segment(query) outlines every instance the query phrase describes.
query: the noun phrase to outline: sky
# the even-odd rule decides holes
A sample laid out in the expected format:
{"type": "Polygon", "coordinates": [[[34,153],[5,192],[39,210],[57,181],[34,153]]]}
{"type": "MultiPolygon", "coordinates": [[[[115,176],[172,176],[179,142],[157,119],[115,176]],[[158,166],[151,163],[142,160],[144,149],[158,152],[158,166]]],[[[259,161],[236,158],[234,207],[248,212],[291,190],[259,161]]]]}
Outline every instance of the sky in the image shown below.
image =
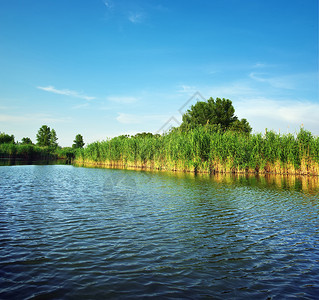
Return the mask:
{"type": "Polygon", "coordinates": [[[135,134],[139,132],[163,133],[173,126],[179,126],[183,113],[199,100],[217,97],[231,99],[238,118],[246,118],[255,132],[263,132],[267,129],[282,133],[297,133],[301,126],[319,136],[318,18],[318,0],[135,0],[0,0],[0,131],[14,135],[17,141],[29,136],[35,143],[37,130],[44,124],[57,132],[59,146],[71,146],[76,135],[81,134],[86,144],[124,134],[135,134]]]}

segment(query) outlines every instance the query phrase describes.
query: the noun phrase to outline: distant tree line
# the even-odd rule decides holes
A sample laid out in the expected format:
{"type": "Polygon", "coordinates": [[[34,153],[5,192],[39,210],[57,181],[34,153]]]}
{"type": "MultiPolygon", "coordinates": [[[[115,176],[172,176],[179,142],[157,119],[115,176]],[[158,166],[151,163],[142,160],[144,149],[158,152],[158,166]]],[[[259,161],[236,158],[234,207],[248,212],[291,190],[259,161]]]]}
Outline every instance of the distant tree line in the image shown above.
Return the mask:
{"type": "Polygon", "coordinates": [[[73,143],[72,147],[60,147],[58,144],[58,139],[57,134],[55,130],[46,125],[41,126],[36,135],[36,145],[32,142],[31,138],[27,137],[22,137],[21,142],[17,141],[16,143],[14,135],[10,135],[0,131],[0,157],[13,159],[18,158],[29,160],[44,160],[60,158],[64,158],[70,161],[74,158],[76,149],[81,149],[85,144],[83,140],[83,136],[81,134],[77,134],[73,143]]]}
{"type": "MultiPolygon", "coordinates": [[[[43,125],[38,131],[36,135],[36,139],[37,141],[36,145],[42,147],[47,147],[56,148],[59,146],[57,141],[58,139],[56,131],[54,129],[50,129],[50,127],[46,125],[43,125]]],[[[30,137],[23,137],[20,142],[15,142],[15,138],[14,135],[10,135],[3,132],[0,132],[0,144],[9,144],[30,145],[34,145],[30,137]]],[[[85,144],[83,140],[83,136],[81,134],[77,134],[74,141],[73,142],[72,148],[83,148],[85,144]]]]}

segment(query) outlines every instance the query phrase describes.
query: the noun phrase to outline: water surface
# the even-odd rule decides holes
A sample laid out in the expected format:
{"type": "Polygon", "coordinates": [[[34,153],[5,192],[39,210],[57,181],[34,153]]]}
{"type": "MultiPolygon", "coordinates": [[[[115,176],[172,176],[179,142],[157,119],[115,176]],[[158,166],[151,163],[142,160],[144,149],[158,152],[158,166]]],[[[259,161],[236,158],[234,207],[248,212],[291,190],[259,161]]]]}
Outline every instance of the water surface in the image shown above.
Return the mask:
{"type": "Polygon", "coordinates": [[[281,299],[286,298],[315,299],[319,293],[319,214],[318,187],[315,182],[304,178],[219,176],[211,177],[182,174],[143,172],[120,170],[79,168],[53,165],[47,166],[0,166],[0,299],[144,299],[151,298],[166,299],[170,298],[195,299],[281,299]]]}

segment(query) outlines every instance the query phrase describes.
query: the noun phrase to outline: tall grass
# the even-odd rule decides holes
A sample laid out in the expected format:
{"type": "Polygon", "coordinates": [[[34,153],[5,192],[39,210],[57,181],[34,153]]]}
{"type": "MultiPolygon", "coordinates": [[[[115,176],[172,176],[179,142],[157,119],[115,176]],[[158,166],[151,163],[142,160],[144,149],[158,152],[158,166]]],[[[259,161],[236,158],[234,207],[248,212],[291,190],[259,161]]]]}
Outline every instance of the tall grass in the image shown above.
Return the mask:
{"type": "Polygon", "coordinates": [[[121,136],[101,142],[95,142],[82,149],[78,149],[75,156],[75,161],[79,163],[114,166],[151,168],[156,169],[189,171],[213,173],[236,172],[248,172],[294,174],[306,174],[319,175],[319,137],[315,137],[308,131],[302,128],[297,135],[276,133],[268,130],[264,135],[260,134],[249,135],[235,133],[230,131],[222,132],[211,131],[205,126],[199,126],[187,132],[176,130],[164,135],[153,135],[121,136]]]}
{"type": "Polygon", "coordinates": [[[23,144],[3,143],[5,144],[0,144],[0,158],[13,159],[20,159],[28,161],[37,160],[47,160],[56,159],[58,158],[58,154],[56,153],[55,149],[51,149],[50,147],[41,147],[36,145],[30,144],[23,144]]]}

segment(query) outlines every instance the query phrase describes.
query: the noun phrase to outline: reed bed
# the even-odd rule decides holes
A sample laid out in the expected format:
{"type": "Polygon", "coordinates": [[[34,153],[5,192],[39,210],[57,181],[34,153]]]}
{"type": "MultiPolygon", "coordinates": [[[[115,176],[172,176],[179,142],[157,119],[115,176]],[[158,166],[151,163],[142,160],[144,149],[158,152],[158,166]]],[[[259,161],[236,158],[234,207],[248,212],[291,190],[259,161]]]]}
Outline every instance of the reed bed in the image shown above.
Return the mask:
{"type": "Polygon", "coordinates": [[[223,132],[213,131],[204,126],[199,126],[189,131],[185,132],[178,130],[162,135],[141,134],[136,136],[121,136],[99,142],[91,143],[82,149],[78,149],[75,156],[75,162],[79,164],[87,164],[114,167],[132,167],[190,172],[213,173],[261,173],[312,175],[319,175],[319,137],[315,137],[308,131],[302,128],[296,135],[290,134],[280,134],[269,130],[264,134],[241,134],[229,131],[223,132]]]}
{"type": "Polygon", "coordinates": [[[30,144],[23,144],[3,143],[5,144],[0,144],[0,158],[13,159],[20,159],[28,161],[37,160],[47,160],[56,159],[58,158],[58,154],[56,153],[55,149],[51,149],[50,147],[41,147],[36,145],[30,144]]]}

